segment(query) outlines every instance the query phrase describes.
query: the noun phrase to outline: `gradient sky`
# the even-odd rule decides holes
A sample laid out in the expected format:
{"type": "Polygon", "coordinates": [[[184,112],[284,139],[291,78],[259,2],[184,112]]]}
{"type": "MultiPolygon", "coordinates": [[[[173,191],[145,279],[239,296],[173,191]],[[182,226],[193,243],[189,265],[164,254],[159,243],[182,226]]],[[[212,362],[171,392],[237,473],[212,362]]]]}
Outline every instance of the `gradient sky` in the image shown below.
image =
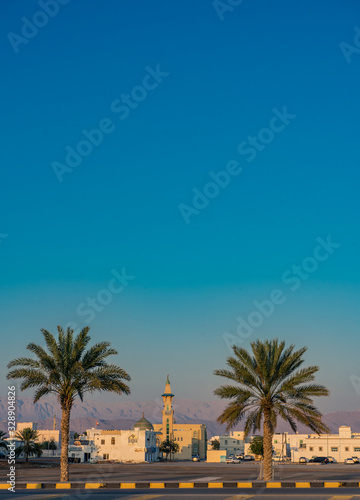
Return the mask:
{"type": "Polygon", "coordinates": [[[32,20],[41,7],[33,0],[7,1],[0,4],[2,119],[0,123],[2,166],[0,188],[0,286],[2,357],[0,394],[6,394],[6,361],[25,354],[28,341],[41,342],[41,327],[54,332],[57,324],[84,327],[89,316],[77,314],[82,303],[107,288],[114,269],[134,277],[90,322],[92,341],[109,340],[119,352],[116,361],[132,375],[131,400],[152,400],[161,395],[168,371],[176,397],[204,400],[215,399],[212,392],[222,381],[212,375],[213,369],[223,367],[229,351],[223,335],[227,332],[235,336],[239,317],[246,319],[255,308],[253,302],[267,300],[274,289],[281,289],[287,299],[241,344],[248,349],[251,340],[275,337],[309,348],[305,362],[321,366],[318,379],[329,387],[332,396],[318,403],[323,411],[360,409],[360,398],[349,380],[352,375],[360,376],[359,345],[359,250],[359,115],[360,50],[355,45],[355,26],[360,24],[360,12],[357,0],[278,1],[247,0],[220,15],[210,0],[171,2],[70,0],[15,52],[8,33],[20,35],[26,19],[32,20]],[[59,183],[52,162],[65,163],[66,147],[75,148],[84,137],[81,130],[98,128],[100,120],[111,119],[113,131],[59,183]],[[178,205],[192,206],[195,188],[203,192],[212,172],[223,170],[232,159],[243,168],[205,207],[185,222],[178,205]],[[286,271],[314,254],[318,238],[329,237],[339,245],[294,292],[281,278],[286,271]],[[124,94],[130,94],[157,65],[167,75],[122,121],[111,107],[124,94]],[[240,144],[259,133],[284,106],[293,117],[253,159],[237,150],[240,144]],[[355,48],[346,59],[342,42],[355,48]]]}

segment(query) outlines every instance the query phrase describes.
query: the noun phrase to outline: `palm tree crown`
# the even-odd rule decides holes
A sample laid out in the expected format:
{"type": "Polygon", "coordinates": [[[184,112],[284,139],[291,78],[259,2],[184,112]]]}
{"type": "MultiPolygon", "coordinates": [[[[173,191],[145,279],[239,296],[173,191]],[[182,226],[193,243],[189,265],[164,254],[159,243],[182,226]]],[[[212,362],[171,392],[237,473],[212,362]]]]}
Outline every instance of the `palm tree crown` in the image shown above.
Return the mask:
{"type": "Polygon", "coordinates": [[[129,394],[131,389],[121,380],[130,380],[130,376],[122,369],[114,365],[108,365],[105,360],[110,355],[116,355],[117,351],[110,347],[110,343],[105,341],[96,344],[85,352],[85,348],[90,340],[88,333],[89,327],[84,328],[74,340],[73,330],[68,329],[66,333],[58,326],[58,343],[53,335],[46,330],[41,329],[48,351],[33,342],[28,344],[27,349],[36,355],[37,359],[27,358],[16,358],[8,364],[8,368],[17,367],[9,372],[7,378],[23,379],[20,389],[35,388],[34,404],[43,396],[54,392],[58,397],[62,407],[71,408],[77,396],[83,401],[84,393],[98,390],[129,394]]]}
{"type": "Polygon", "coordinates": [[[90,340],[89,327],[84,328],[74,339],[73,330],[68,328],[66,332],[59,325],[58,330],[58,342],[51,333],[44,329],[41,330],[46,344],[47,350],[35,343],[29,343],[27,349],[35,355],[36,359],[25,357],[15,359],[8,364],[8,368],[14,368],[8,372],[7,378],[22,379],[20,389],[35,388],[34,403],[42,397],[51,393],[56,395],[60,403],[62,411],[61,434],[62,443],[61,452],[61,480],[68,480],[68,470],[67,457],[69,438],[69,425],[71,409],[77,397],[83,402],[84,393],[98,391],[108,391],[120,394],[129,394],[130,390],[124,380],[129,381],[130,377],[121,367],[105,362],[108,356],[117,354],[116,350],[110,347],[110,343],[105,341],[96,344],[86,350],[87,345],[90,340]]]}
{"type": "Polygon", "coordinates": [[[227,364],[230,369],[215,370],[215,374],[233,381],[237,385],[223,385],[213,392],[222,399],[231,399],[230,403],[218,418],[219,423],[226,423],[228,431],[245,418],[245,436],[260,429],[263,421],[264,441],[264,459],[269,467],[270,459],[270,471],[265,469],[265,479],[268,480],[271,473],[272,437],[276,427],[278,416],[290,424],[293,431],[297,431],[297,421],[305,425],[317,433],[329,431],[327,427],[321,420],[321,414],[313,404],[313,397],[326,396],[330,393],[324,386],[313,383],[315,373],[320,369],[316,366],[300,368],[304,361],[302,357],[306,351],[306,347],[296,350],[293,344],[285,349],[285,342],[276,339],[263,342],[259,340],[251,343],[252,354],[239,346],[233,346],[234,356],[227,357],[227,364]]]}

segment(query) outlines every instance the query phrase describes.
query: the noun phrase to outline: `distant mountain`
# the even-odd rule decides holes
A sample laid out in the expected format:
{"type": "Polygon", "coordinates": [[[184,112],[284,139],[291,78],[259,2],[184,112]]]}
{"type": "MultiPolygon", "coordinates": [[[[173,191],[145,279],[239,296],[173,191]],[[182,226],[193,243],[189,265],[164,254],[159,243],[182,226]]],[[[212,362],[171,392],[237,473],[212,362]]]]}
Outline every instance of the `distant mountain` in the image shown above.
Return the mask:
{"type": "MultiPolygon", "coordinates": [[[[98,420],[100,428],[113,429],[127,429],[132,427],[137,420],[141,418],[143,412],[148,420],[154,423],[160,423],[163,402],[160,398],[154,401],[138,402],[126,401],[107,403],[102,403],[88,399],[82,403],[78,401],[73,407],[70,428],[77,432],[81,432],[88,428],[95,427],[98,420]]],[[[174,399],[175,418],[178,423],[204,423],[207,427],[209,436],[225,433],[225,426],[220,425],[215,421],[226,405],[225,401],[218,400],[206,402],[183,399],[174,399]]],[[[39,422],[39,428],[52,428],[54,415],[57,417],[57,428],[60,429],[61,408],[54,400],[43,400],[33,405],[32,398],[17,398],[17,422],[39,422]]],[[[325,423],[330,427],[331,431],[337,433],[339,425],[350,425],[354,432],[360,432],[360,410],[358,411],[342,411],[330,413],[324,416],[325,423]]],[[[7,402],[6,398],[0,398],[0,430],[6,430],[6,420],[7,402]]],[[[278,432],[290,431],[290,429],[284,422],[278,425],[278,432]]],[[[299,426],[299,432],[310,432],[306,428],[299,426]]],[[[241,429],[241,424],[236,428],[241,429]]]]}

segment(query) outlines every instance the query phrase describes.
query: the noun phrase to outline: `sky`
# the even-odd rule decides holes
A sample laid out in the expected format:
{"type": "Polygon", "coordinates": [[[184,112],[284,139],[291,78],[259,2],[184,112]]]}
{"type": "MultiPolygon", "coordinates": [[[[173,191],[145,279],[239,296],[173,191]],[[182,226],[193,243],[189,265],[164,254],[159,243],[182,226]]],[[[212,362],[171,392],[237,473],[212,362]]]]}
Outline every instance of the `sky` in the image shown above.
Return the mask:
{"type": "MultiPolygon", "coordinates": [[[[329,387],[332,396],[316,401],[322,412],[360,409],[359,314],[360,285],[359,250],[359,139],[360,13],[357,1],[311,0],[298,1],[233,0],[163,1],[7,0],[0,4],[1,93],[2,97],[0,209],[0,291],[2,355],[0,395],[7,394],[6,362],[25,355],[28,342],[42,343],[41,327],[55,333],[57,324],[77,330],[89,324],[92,342],[107,340],[119,351],[114,360],[131,375],[131,395],[119,398],[137,401],[157,399],[162,392],[168,372],[176,398],[214,400],[213,390],[224,381],[213,375],[213,369],[223,368],[234,342],[248,349],[252,340],[278,337],[300,348],[306,344],[305,364],[319,365],[318,381],[329,387]]],[[[93,395],[98,400],[113,400],[114,396],[93,395]]]]}

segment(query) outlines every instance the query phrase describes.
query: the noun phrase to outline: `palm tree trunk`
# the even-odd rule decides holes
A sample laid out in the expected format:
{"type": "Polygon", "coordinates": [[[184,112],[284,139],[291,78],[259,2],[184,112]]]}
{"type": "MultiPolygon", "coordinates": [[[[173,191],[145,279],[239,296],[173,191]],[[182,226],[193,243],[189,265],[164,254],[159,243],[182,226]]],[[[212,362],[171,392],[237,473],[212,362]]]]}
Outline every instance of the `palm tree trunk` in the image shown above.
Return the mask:
{"type": "Polygon", "coordinates": [[[272,479],[272,432],[271,428],[269,411],[264,410],[263,438],[264,454],[264,481],[271,481],[272,479]]]}
{"type": "Polygon", "coordinates": [[[69,477],[68,456],[69,434],[70,410],[70,408],[64,407],[62,408],[61,429],[61,447],[60,470],[60,481],[68,481],[69,477]]]}

